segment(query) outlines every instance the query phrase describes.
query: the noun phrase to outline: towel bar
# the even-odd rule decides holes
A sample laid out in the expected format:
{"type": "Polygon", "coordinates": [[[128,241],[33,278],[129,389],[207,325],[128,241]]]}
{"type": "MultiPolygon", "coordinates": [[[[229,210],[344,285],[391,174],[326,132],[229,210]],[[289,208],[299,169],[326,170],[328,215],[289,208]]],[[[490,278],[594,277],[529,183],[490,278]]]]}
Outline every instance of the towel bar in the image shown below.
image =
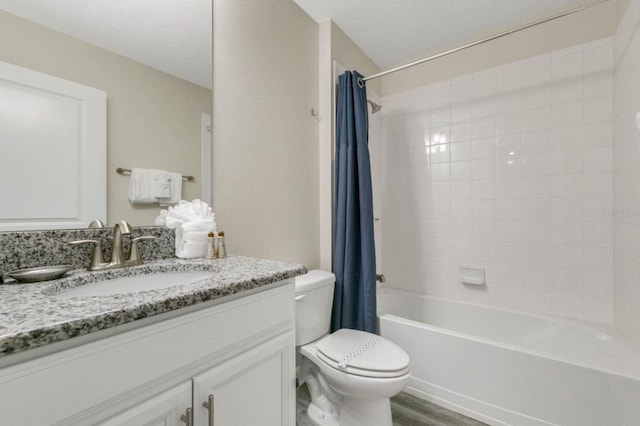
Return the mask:
{"type": "MultiPolygon", "coordinates": [[[[129,174],[131,173],[131,169],[128,169],[119,167],[115,169],[117,173],[123,175],[129,174]]],[[[195,181],[195,178],[196,177],[188,175],[190,176],[183,176],[183,179],[187,181],[191,182],[195,181]]]]}

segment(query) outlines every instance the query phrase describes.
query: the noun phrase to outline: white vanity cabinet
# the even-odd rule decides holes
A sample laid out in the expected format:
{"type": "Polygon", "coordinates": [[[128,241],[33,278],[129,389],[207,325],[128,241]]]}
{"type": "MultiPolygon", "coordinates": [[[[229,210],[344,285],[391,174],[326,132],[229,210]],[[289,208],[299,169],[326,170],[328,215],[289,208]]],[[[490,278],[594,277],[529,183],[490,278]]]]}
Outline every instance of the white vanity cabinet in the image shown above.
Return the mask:
{"type": "Polygon", "coordinates": [[[193,378],[194,425],[199,426],[224,425],[275,425],[296,424],[288,422],[289,412],[296,409],[288,404],[283,397],[288,391],[290,384],[284,380],[290,343],[288,336],[283,336],[249,351],[236,358],[193,378]],[[212,411],[205,405],[214,407],[212,411]]]}
{"type": "Polygon", "coordinates": [[[231,300],[205,303],[144,320],[155,322],[97,340],[0,369],[0,425],[81,425],[126,426],[186,425],[186,410],[191,407],[193,426],[295,425],[295,369],[294,288],[291,279],[267,286],[265,290],[231,300]],[[210,410],[202,405],[211,397],[213,404],[213,418],[209,418],[210,410]]]}
{"type": "Polygon", "coordinates": [[[178,426],[187,424],[184,416],[190,415],[192,400],[192,383],[190,381],[162,393],[142,403],[136,405],[113,417],[103,422],[99,423],[99,426],[178,426]]]}

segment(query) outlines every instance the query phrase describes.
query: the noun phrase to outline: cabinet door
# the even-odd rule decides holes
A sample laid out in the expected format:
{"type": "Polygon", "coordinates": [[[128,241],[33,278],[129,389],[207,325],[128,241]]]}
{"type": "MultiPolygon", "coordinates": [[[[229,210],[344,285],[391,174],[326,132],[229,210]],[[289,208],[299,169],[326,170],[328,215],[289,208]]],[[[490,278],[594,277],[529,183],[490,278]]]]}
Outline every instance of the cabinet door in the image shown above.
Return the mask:
{"type": "Polygon", "coordinates": [[[186,410],[192,406],[192,383],[190,381],[160,394],[115,416],[99,424],[101,426],[185,426],[185,422],[181,421],[181,416],[186,414],[186,410]]]}
{"type": "Polygon", "coordinates": [[[293,331],[264,343],[193,378],[194,426],[272,426],[295,425],[295,340],[293,331]],[[213,419],[209,417],[210,411],[202,405],[212,400],[213,419]]]}

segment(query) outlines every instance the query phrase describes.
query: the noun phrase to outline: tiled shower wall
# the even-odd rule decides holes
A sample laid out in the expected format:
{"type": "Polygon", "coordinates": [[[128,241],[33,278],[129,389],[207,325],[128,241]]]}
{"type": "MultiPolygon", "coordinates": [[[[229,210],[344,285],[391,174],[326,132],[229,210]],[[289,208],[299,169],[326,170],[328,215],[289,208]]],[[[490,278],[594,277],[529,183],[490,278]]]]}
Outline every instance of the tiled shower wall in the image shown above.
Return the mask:
{"type": "Polygon", "coordinates": [[[450,298],[609,323],[613,322],[613,69],[613,41],[612,37],[382,98],[382,155],[382,268],[389,286],[450,298]],[[475,266],[485,269],[487,286],[474,287],[461,284],[457,275],[459,266],[475,266]]]}
{"type": "Polygon", "coordinates": [[[620,25],[615,37],[615,62],[614,85],[615,91],[614,114],[614,176],[615,266],[615,321],[622,332],[638,351],[640,350],[640,133],[636,124],[636,114],[640,109],[640,33],[638,29],[640,10],[639,0],[631,0],[629,8],[620,25]]]}

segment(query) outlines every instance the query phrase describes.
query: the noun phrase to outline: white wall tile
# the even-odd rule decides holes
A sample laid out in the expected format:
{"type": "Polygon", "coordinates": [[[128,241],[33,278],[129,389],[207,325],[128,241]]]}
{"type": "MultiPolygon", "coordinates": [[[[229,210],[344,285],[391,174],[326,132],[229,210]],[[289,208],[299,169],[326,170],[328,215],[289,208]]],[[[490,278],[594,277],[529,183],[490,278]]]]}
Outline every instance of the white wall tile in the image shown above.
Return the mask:
{"type": "Polygon", "coordinates": [[[472,207],[473,213],[472,218],[476,221],[488,221],[496,219],[496,205],[494,200],[476,200],[472,202],[472,207]]]}
{"type": "Polygon", "coordinates": [[[569,125],[567,126],[561,125],[551,131],[553,147],[554,150],[559,151],[580,150],[583,146],[583,135],[584,131],[582,125],[569,125]]]}
{"type": "Polygon", "coordinates": [[[613,172],[591,173],[584,172],[586,173],[583,175],[584,197],[605,197],[613,195],[613,172]]]}
{"type": "Polygon", "coordinates": [[[613,302],[609,299],[595,297],[584,295],[582,303],[583,309],[582,318],[586,320],[603,323],[613,323],[613,302]]]}
{"type": "MultiPolygon", "coordinates": [[[[536,108],[523,112],[523,132],[539,130],[551,128],[551,106],[544,106],[536,108]]],[[[601,105],[599,104],[593,108],[596,108],[601,105]]]]}
{"type": "Polygon", "coordinates": [[[554,150],[553,146],[552,133],[550,130],[541,130],[539,131],[535,131],[525,132],[522,137],[522,153],[527,154],[548,153],[554,150]]]}
{"type": "Polygon", "coordinates": [[[496,77],[495,70],[489,69],[490,70],[481,71],[473,74],[473,97],[476,99],[485,98],[494,95],[496,91],[496,77]]]}
{"type": "Polygon", "coordinates": [[[472,246],[473,248],[473,260],[479,262],[495,262],[496,248],[496,243],[492,241],[474,241],[472,246]]]}
{"type": "Polygon", "coordinates": [[[452,181],[450,184],[450,197],[451,201],[472,200],[472,181],[452,181]]]}
{"type": "Polygon", "coordinates": [[[582,122],[582,101],[573,101],[575,102],[570,102],[558,104],[554,104],[551,111],[552,117],[552,127],[554,128],[572,126],[580,125],[582,122]]]}
{"type": "Polygon", "coordinates": [[[613,300],[614,278],[613,274],[590,272],[585,272],[583,279],[583,295],[597,297],[609,300],[613,300]]]}
{"type": "Polygon", "coordinates": [[[496,180],[496,199],[520,199],[522,196],[522,177],[507,177],[505,178],[500,178],[496,180]]]}
{"type": "Polygon", "coordinates": [[[554,81],[552,84],[552,93],[551,102],[554,105],[581,100],[583,97],[583,83],[581,78],[573,78],[568,80],[554,81]]]}
{"type": "Polygon", "coordinates": [[[613,170],[613,148],[610,146],[606,147],[589,148],[584,150],[584,172],[608,172],[613,170]]]}
{"type": "Polygon", "coordinates": [[[481,158],[479,159],[474,159],[472,163],[472,167],[473,171],[472,174],[474,179],[490,179],[495,177],[496,165],[495,158],[481,158]]]}
{"type": "Polygon", "coordinates": [[[522,63],[515,63],[500,67],[497,69],[495,74],[497,83],[497,92],[501,94],[505,92],[509,92],[519,90],[522,88],[522,63]]]}
{"type": "MultiPolygon", "coordinates": [[[[609,322],[613,319],[614,230],[614,184],[618,185],[625,213],[636,208],[636,194],[640,194],[640,147],[634,114],[640,103],[640,79],[620,97],[615,97],[618,127],[614,128],[613,37],[557,51],[384,98],[382,187],[383,235],[385,274],[400,280],[399,287],[436,295],[570,317],[609,322]],[[480,291],[462,286],[456,277],[459,265],[471,265],[486,268],[488,286],[480,291]]],[[[629,232],[630,223],[623,233],[640,236],[640,225],[637,233],[629,232]]],[[[629,215],[621,219],[630,222],[637,219],[629,215]]],[[[640,53],[633,59],[640,64],[640,53]]]]}
{"type": "Polygon", "coordinates": [[[522,112],[519,110],[513,111],[512,109],[511,112],[505,113],[500,114],[496,116],[495,123],[495,136],[511,135],[518,136],[522,133],[522,112]]]}
{"type": "Polygon", "coordinates": [[[596,98],[588,99],[584,101],[583,115],[584,123],[591,123],[609,121],[613,118],[613,100],[612,96],[604,96],[596,98]]]}
{"type": "Polygon", "coordinates": [[[609,43],[604,45],[592,48],[585,48],[583,55],[584,74],[589,74],[611,70],[613,62],[613,45],[609,43]]]}
{"type": "Polygon", "coordinates": [[[459,161],[470,160],[473,158],[472,151],[472,144],[470,140],[463,142],[455,142],[450,145],[451,153],[451,161],[459,161]]]}
{"type": "Polygon", "coordinates": [[[583,231],[584,241],[584,246],[595,247],[613,247],[613,223],[599,223],[595,222],[591,223],[585,224],[583,231]]]}
{"type": "Polygon", "coordinates": [[[577,173],[575,174],[562,174],[553,176],[552,187],[552,197],[557,198],[582,198],[584,193],[583,188],[583,178],[582,174],[577,173]]]}
{"type": "Polygon", "coordinates": [[[496,229],[496,241],[500,242],[511,243],[518,243],[522,241],[522,221],[513,221],[509,222],[505,221],[502,221],[497,224],[496,229]]]}
{"type": "Polygon", "coordinates": [[[516,199],[508,199],[504,200],[495,200],[495,219],[500,222],[503,221],[521,221],[523,212],[522,200],[516,199]]]}
{"type": "Polygon", "coordinates": [[[613,81],[609,72],[605,73],[601,73],[585,75],[583,79],[583,97],[586,99],[608,95],[613,95],[614,91],[613,86],[613,81]]]}
{"type": "Polygon", "coordinates": [[[472,237],[473,241],[495,242],[495,221],[473,221],[473,233],[472,237]]]}
{"type": "Polygon", "coordinates": [[[472,99],[473,95],[473,75],[466,75],[450,80],[450,98],[451,104],[454,104],[472,99]]]}
{"type": "MultiPolygon", "coordinates": [[[[521,267],[522,263],[522,244],[518,242],[497,242],[496,246],[497,264],[500,265],[517,265],[521,267]]],[[[503,225],[498,224],[498,228],[503,225]]]]}
{"type": "Polygon", "coordinates": [[[572,318],[581,318],[582,314],[582,302],[577,298],[575,294],[569,294],[557,293],[552,295],[551,302],[551,307],[550,314],[572,318]]]}
{"type": "Polygon", "coordinates": [[[542,85],[551,82],[551,55],[545,55],[543,56],[523,61],[522,70],[522,83],[523,87],[530,87],[542,85]]]}
{"type": "MultiPolygon", "coordinates": [[[[472,184],[473,198],[475,200],[482,200],[495,199],[495,179],[481,179],[477,178],[479,179],[474,179],[472,184]]],[[[483,160],[477,160],[480,161],[485,161],[483,160]]]]}
{"type": "Polygon", "coordinates": [[[549,176],[526,177],[522,178],[522,194],[524,198],[552,198],[553,192],[554,176],[548,175],[549,176]]]}
{"type": "Polygon", "coordinates": [[[450,178],[452,181],[469,180],[472,178],[472,161],[458,161],[450,163],[450,178]]]}
{"type": "Polygon", "coordinates": [[[451,126],[451,142],[455,142],[468,141],[472,139],[472,133],[473,127],[471,122],[462,123],[456,124],[451,126]]]}
{"type": "Polygon", "coordinates": [[[610,121],[596,123],[586,124],[583,129],[583,143],[585,148],[589,148],[601,146],[613,146],[613,128],[611,120],[610,121]]]}
{"type": "Polygon", "coordinates": [[[455,221],[458,220],[471,220],[473,217],[473,201],[450,201],[451,219],[455,221]]]}
{"type": "Polygon", "coordinates": [[[560,56],[552,57],[551,67],[552,69],[552,81],[561,81],[581,76],[583,71],[583,53],[580,48],[578,52],[577,52],[560,56]]]}
{"type": "Polygon", "coordinates": [[[523,90],[522,98],[523,116],[530,109],[543,107],[551,104],[551,86],[550,82],[540,86],[533,86],[527,89],[523,90]]]}
{"type": "MultiPolygon", "coordinates": [[[[483,137],[481,138],[475,138],[472,142],[472,154],[474,159],[482,159],[491,158],[495,160],[496,154],[496,141],[495,137],[483,137]]],[[[494,163],[494,169],[495,167],[495,161],[494,163]]]]}
{"type": "Polygon", "coordinates": [[[528,288],[524,288],[522,294],[522,303],[523,309],[535,312],[542,313],[549,313],[551,308],[551,293],[534,289],[528,288]]]}

